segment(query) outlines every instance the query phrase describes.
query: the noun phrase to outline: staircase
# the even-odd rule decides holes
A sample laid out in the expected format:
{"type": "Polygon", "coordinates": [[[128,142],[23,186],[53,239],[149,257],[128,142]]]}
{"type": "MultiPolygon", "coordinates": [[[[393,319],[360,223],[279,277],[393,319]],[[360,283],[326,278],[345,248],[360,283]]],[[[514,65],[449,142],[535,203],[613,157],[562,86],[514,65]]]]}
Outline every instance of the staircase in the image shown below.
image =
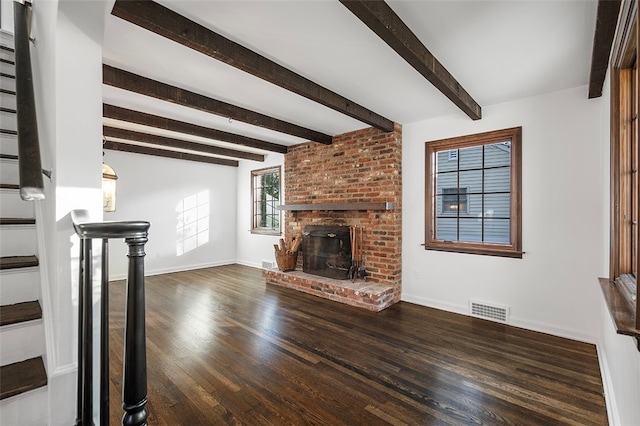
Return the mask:
{"type": "Polygon", "coordinates": [[[43,358],[45,343],[41,304],[41,294],[36,227],[33,202],[22,201],[19,194],[18,171],[14,54],[11,46],[0,46],[0,341],[0,425],[47,425],[48,402],[47,387],[47,375],[43,358]]]}

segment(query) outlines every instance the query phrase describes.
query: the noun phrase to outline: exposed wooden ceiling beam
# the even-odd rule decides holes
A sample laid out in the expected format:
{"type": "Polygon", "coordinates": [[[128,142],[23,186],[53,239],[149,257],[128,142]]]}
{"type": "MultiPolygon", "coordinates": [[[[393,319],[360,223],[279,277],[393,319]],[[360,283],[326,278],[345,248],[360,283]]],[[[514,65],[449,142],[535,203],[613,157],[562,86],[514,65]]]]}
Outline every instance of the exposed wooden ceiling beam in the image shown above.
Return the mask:
{"type": "Polygon", "coordinates": [[[232,160],[205,156],[181,152],[154,148],[106,140],[103,145],[103,149],[118,151],[163,157],[184,160],[213,164],[235,167],[238,167],[239,162],[236,160],[232,160]]]}
{"type": "Polygon", "coordinates": [[[616,30],[621,3],[621,0],[599,0],[598,4],[591,62],[588,99],[596,98],[601,96],[608,66],[612,46],[616,30]]]}
{"type": "Polygon", "coordinates": [[[104,84],[176,104],[196,109],[217,115],[230,118],[257,126],[300,137],[306,140],[327,144],[332,144],[332,136],[277,119],[260,113],[243,108],[180,88],[163,83],[117,68],[104,64],[103,69],[103,80],[104,84]]]}
{"type": "Polygon", "coordinates": [[[239,145],[283,154],[287,152],[287,146],[273,143],[227,132],[155,115],[107,104],[103,104],[103,117],[147,126],[170,131],[192,135],[239,145]]]}
{"type": "Polygon", "coordinates": [[[141,1],[117,0],[112,10],[113,15],[202,53],[271,83],[384,131],[391,132],[394,128],[394,122],[316,83],[249,49],[220,35],[157,3],[150,1],[141,1]]]}
{"type": "Polygon", "coordinates": [[[241,151],[220,147],[199,143],[184,140],[170,137],[162,136],[136,131],[107,126],[103,126],[103,136],[150,144],[157,145],[167,148],[172,148],[196,151],[204,153],[223,156],[263,162],[264,160],[264,155],[241,151]]]}
{"type": "Polygon", "coordinates": [[[340,0],[341,3],[383,40],[405,60],[473,120],[481,119],[481,107],[477,103],[435,57],[431,53],[411,30],[391,8],[383,1],[340,0]]]}

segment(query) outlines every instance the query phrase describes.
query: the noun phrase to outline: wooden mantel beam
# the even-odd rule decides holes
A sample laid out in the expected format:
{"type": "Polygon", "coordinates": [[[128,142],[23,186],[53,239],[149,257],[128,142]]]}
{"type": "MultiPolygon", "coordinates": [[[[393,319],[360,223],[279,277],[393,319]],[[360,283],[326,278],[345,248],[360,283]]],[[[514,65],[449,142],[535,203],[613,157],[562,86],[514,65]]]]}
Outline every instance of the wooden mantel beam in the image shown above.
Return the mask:
{"type": "Polygon", "coordinates": [[[150,1],[139,1],[117,0],[112,10],[113,15],[209,56],[264,80],[384,131],[392,132],[395,124],[390,120],[274,62],[247,48],[220,35],[157,3],[150,1]]]}
{"type": "Polygon", "coordinates": [[[435,57],[431,53],[411,30],[391,8],[383,1],[339,0],[342,4],[384,41],[415,69],[472,119],[477,120],[481,118],[481,107],[477,103],[435,57]]]}
{"type": "Polygon", "coordinates": [[[332,144],[332,136],[306,128],[253,111],[243,108],[196,93],[147,78],[127,71],[103,64],[103,83],[110,86],[137,93],[165,101],[240,121],[279,132],[296,136],[311,141],[327,144],[332,144]]]}
{"type": "Polygon", "coordinates": [[[621,0],[599,0],[598,4],[591,62],[588,98],[596,98],[601,96],[606,74],[609,64],[609,60],[612,46],[616,30],[621,4],[621,0]]]}
{"type": "Polygon", "coordinates": [[[181,121],[107,104],[103,104],[103,117],[152,127],[159,129],[192,135],[239,145],[283,154],[287,152],[287,146],[273,143],[249,137],[181,121]]]}
{"type": "Polygon", "coordinates": [[[146,143],[160,146],[164,148],[190,150],[210,154],[262,162],[264,161],[264,155],[241,151],[179,139],[136,131],[107,126],[103,126],[103,135],[106,137],[116,138],[130,141],[146,143]]]}

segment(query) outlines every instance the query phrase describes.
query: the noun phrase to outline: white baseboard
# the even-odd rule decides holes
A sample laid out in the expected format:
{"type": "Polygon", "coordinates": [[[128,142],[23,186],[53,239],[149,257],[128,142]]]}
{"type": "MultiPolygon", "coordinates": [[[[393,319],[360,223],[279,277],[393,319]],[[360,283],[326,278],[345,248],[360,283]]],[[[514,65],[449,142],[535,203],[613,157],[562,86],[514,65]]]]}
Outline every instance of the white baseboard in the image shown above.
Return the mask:
{"type": "Polygon", "coordinates": [[[609,370],[605,352],[601,348],[601,344],[596,345],[602,379],[606,406],[609,426],[621,426],[613,385],[611,379],[611,375],[609,370]]]}
{"type": "Polygon", "coordinates": [[[241,260],[237,260],[232,263],[234,263],[245,266],[261,269],[263,269],[260,262],[250,262],[241,260]]]}
{"type": "MultiPolygon", "coordinates": [[[[151,276],[193,270],[227,265],[237,263],[235,260],[228,260],[226,261],[221,261],[206,263],[189,265],[171,266],[173,267],[154,269],[145,269],[145,276],[151,276]]],[[[127,278],[126,274],[119,274],[111,275],[110,273],[109,279],[110,281],[123,280],[127,278]]]]}
{"type": "MultiPolygon", "coordinates": [[[[575,330],[560,328],[549,324],[536,322],[518,318],[512,315],[508,324],[512,326],[529,330],[548,334],[592,344],[597,343],[597,336],[593,335],[588,335],[582,332],[575,330]]],[[[435,300],[409,294],[402,293],[401,300],[429,307],[469,316],[469,309],[468,305],[454,305],[435,300]]]]}

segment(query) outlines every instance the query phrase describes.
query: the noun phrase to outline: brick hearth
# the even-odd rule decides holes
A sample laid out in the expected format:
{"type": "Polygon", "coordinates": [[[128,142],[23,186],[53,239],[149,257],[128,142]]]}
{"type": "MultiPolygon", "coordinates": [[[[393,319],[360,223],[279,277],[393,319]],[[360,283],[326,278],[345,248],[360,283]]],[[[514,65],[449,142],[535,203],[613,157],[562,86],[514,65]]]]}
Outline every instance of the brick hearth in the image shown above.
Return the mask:
{"type": "Polygon", "coordinates": [[[394,210],[369,210],[347,211],[323,210],[286,211],[284,217],[284,227],[286,239],[301,234],[305,225],[357,226],[363,228],[363,264],[369,274],[368,282],[360,279],[353,283],[349,280],[336,280],[303,273],[300,263],[297,270],[289,272],[266,271],[267,283],[295,289],[374,311],[379,311],[399,301],[401,293],[401,227],[402,187],[401,169],[402,145],[401,126],[397,125],[392,133],[370,128],[335,136],[332,145],[306,143],[290,147],[284,158],[285,204],[381,203],[388,202],[394,203],[394,210]]]}
{"type": "Polygon", "coordinates": [[[275,270],[267,270],[266,275],[267,283],[282,286],[336,301],[378,312],[397,302],[394,297],[394,287],[384,284],[380,284],[359,279],[354,282],[350,280],[339,280],[307,274],[299,270],[287,272],[282,272],[275,270]]]}

